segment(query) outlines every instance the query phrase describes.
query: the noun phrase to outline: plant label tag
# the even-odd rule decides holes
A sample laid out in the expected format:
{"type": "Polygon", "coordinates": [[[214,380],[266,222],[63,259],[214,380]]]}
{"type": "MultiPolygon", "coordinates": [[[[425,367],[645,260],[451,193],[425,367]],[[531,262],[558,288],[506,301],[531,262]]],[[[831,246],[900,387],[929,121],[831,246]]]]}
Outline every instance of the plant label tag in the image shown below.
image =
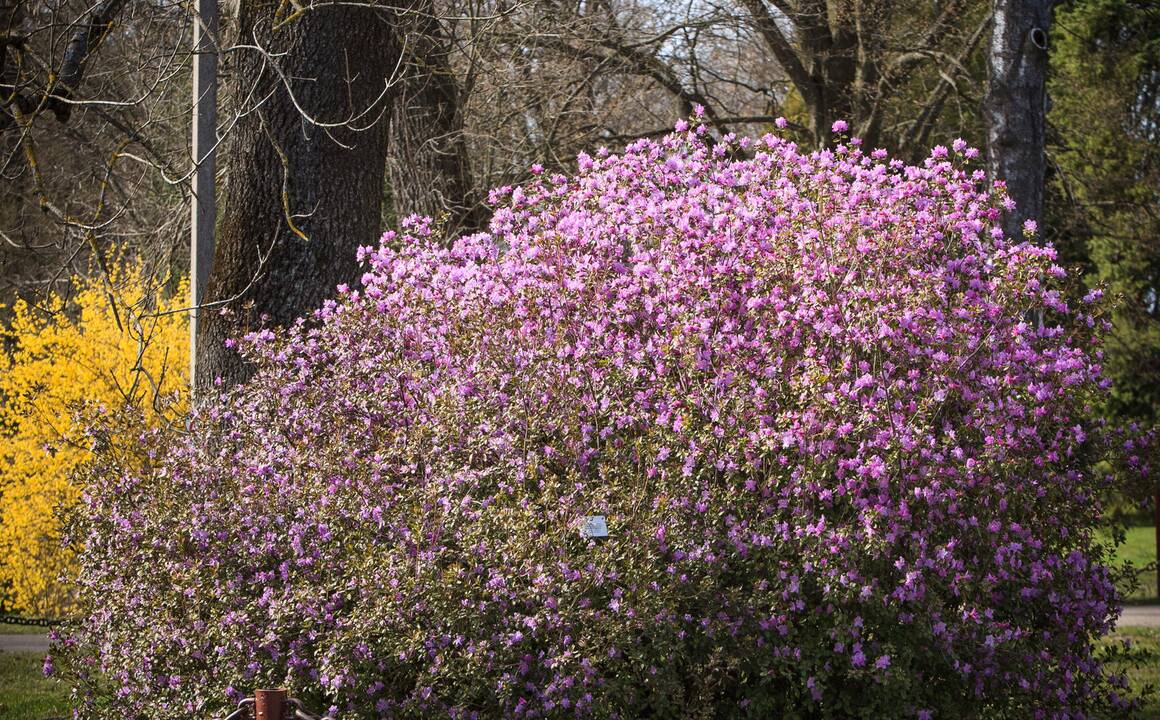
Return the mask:
{"type": "Polygon", "coordinates": [[[604,538],[608,537],[608,531],[605,516],[601,515],[595,515],[593,516],[587,516],[584,520],[581,530],[581,534],[587,538],[604,538]]]}

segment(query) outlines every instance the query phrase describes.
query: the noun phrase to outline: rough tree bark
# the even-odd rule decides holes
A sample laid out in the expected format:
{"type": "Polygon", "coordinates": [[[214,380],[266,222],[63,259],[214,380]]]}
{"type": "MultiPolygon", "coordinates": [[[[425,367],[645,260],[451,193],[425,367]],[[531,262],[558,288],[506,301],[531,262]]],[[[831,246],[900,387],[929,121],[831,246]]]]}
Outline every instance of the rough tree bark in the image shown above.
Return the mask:
{"type": "Polygon", "coordinates": [[[235,99],[249,110],[232,130],[226,156],[229,172],[222,199],[222,213],[206,302],[229,300],[230,316],[207,310],[199,330],[197,387],[204,388],[219,377],[228,384],[244,381],[251,371],[225,343],[227,338],[262,325],[287,325],[320,306],[339,284],[357,278],[356,248],[376,241],[380,229],[386,159],[387,123],[382,117],[391,98],[383,92],[399,61],[394,14],[387,8],[340,3],[313,8],[296,17],[277,18],[278,9],[290,6],[267,0],[243,2],[238,20],[239,43],[262,47],[240,52],[233,70],[235,99]]]}
{"type": "Polygon", "coordinates": [[[429,216],[441,223],[448,236],[480,229],[484,222],[483,206],[473,194],[468,152],[463,134],[459,83],[448,58],[452,48],[429,0],[419,0],[414,12],[408,13],[405,24],[399,29],[406,33],[407,42],[405,74],[391,106],[387,169],[394,214],[399,219],[414,214],[429,216]]]}
{"type": "Polygon", "coordinates": [[[9,59],[10,52],[17,50],[25,41],[24,25],[26,16],[23,0],[0,0],[0,111],[0,134],[9,129],[17,126],[9,106],[14,105],[18,111],[24,113],[31,112],[35,107],[35,103],[32,99],[24,97],[19,91],[20,79],[16,58],[9,59]]]}
{"type": "Polygon", "coordinates": [[[1009,237],[1021,237],[1024,220],[1040,218],[1042,212],[1046,161],[1044,147],[1045,137],[1047,50],[1053,0],[994,0],[992,40],[989,56],[988,89],[984,112],[987,129],[987,160],[990,177],[1006,181],[1008,193],[1017,206],[1004,217],[1004,229],[1009,237]]]}

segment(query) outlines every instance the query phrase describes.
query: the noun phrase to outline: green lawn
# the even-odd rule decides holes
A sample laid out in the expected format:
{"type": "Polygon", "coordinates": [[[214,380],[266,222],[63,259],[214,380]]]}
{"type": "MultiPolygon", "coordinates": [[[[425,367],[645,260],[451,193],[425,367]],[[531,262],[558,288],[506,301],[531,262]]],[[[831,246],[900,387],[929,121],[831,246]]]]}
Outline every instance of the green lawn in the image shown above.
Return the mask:
{"type": "Polygon", "coordinates": [[[1134,526],[1127,529],[1125,544],[1117,548],[1116,559],[1122,563],[1130,562],[1136,569],[1152,565],[1150,570],[1138,572],[1140,583],[1138,589],[1128,596],[1128,601],[1145,602],[1157,600],[1157,574],[1155,568],[1156,557],[1155,552],[1155,529],[1150,526],[1134,526]]]}
{"type": "Polygon", "coordinates": [[[1134,664],[1126,661],[1110,663],[1110,667],[1119,670],[1126,670],[1132,687],[1141,690],[1147,685],[1151,685],[1156,690],[1148,697],[1142,713],[1139,717],[1146,720],[1160,720],[1160,628],[1122,628],[1103,642],[1107,643],[1126,638],[1130,639],[1134,646],[1145,652],[1134,664]]]}
{"type": "Polygon", "coordinates": [[[38,626],[31,626],[11,624],[0,624],[0,634],[13,634],[48,635],[49,628],[38,626]]]}
{"type": "Polygon", "coordinates": [[[42,673],[43,654],[31,652],[0,652],[0,720],[45,720],[49,718],[62,718],[67,716],[67,689],[55,682],[44,677],[42,673]]]}

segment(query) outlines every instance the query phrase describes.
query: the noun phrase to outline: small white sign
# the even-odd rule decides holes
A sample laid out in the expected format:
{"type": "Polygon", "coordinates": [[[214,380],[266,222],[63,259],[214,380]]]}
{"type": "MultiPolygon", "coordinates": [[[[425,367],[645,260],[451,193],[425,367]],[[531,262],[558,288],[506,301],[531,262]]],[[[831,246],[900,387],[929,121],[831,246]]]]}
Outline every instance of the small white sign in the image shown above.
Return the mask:
{"type": "Polygon", "coordinates": [[[608,531],[605,516],[600,515],[586,517],[581,528],[581,534],[587,538],[604,538],[608,537],[608,531]]]}

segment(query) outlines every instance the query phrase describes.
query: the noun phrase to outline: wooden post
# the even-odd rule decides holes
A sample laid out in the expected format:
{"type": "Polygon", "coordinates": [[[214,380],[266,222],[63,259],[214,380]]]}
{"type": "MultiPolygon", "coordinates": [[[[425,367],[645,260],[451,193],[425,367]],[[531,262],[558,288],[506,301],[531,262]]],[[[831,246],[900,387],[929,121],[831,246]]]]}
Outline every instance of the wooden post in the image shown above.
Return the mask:
{"type": "Polygon", "coordinates": [[[255,720],[285,720],[287,714],[288,702],[288,693],[286,689],[256,689],[255,694],[255,720]]]}
{"type": "Polygon", "coordinates": [[[191,389],[195,389],[198,356],[197,341],[200,306],[205,300],[205,293],[212,265],[215,244],[216,202],[215,184],[217,135],[216,130],[217,70],[218,0],[195,0],[196,15],[193,28],[193,99],[192,158],[195,166],[192,181],[190,268],[190,375],[191,389]]]}

